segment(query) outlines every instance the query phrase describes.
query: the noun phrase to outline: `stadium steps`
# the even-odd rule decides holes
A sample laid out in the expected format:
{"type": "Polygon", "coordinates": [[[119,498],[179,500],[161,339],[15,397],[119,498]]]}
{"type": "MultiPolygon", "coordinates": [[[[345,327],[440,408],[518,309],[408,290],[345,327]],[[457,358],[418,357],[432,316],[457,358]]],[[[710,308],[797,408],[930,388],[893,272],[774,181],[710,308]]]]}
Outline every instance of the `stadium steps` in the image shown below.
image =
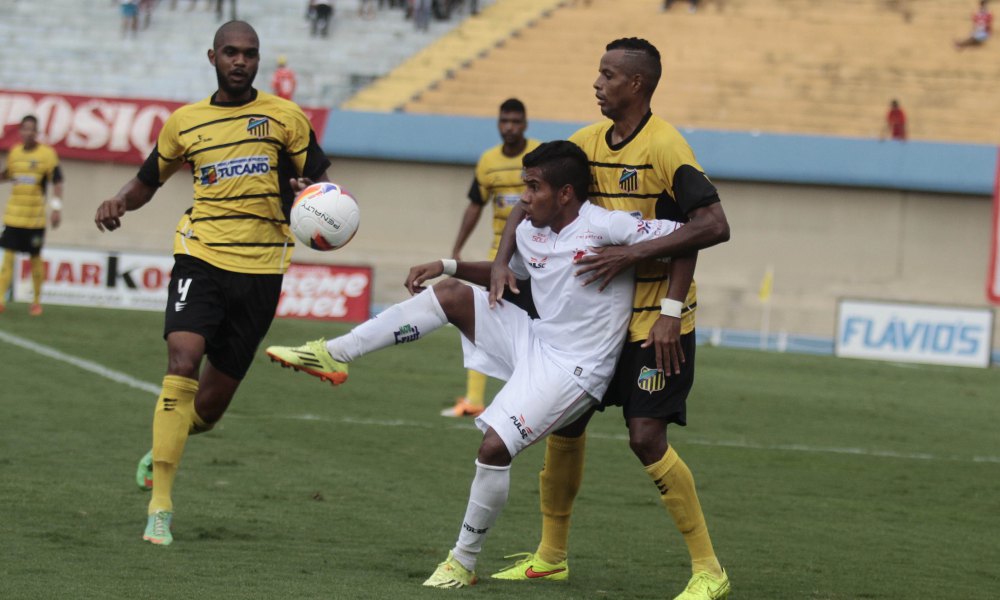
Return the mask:
{"type": "MultiPolygon", "coordinates": [[[[78,0],[48,0],[44,2],[0,0],[0,44],[4,49],[0,88],[109,96],[125,96],[190,101],[205,97],[216,85],[214,74],[207,64],[206,53],[218,24],[213,11],[204,11],[204,1],[188,12],[186,0],[173,12],[165,0],[155,9],[149,30],[140,31],[136,39],[122,39],[118,2],[82,2],[78,0]]],[[[362,19],[357,12],[358,1],[338,0],[329,39],[310,38],[304,0],[239,0],[238,16],[254,25],[261,37],[263,57],[256,86],[267,91],[277,55],[285,54],[299,81],[295,100],[304,105],[332,107],[458,25],[458,17],[446,22],[432,19],[429,33],[417,32],[400,10],[381,10],[373,20],[362,19]]],[[[488,8],[494,0],[480,0],[480,4],[488,8]]]]}
{"type": "Polygon", "coordinates": [[[704,0],[697,14],[689,14],[683,1],[664,14],[660,0],[593,0],[590,6],[566,4],[546,18],[405,103],[405,112],[494,116],[497,103],[510,95],[524,99],[533,118],[568,121],[591,121],[599,116],[591,88],[605,44],[616,37],[639,36],[651,40],[663,53],[664,75],[652,109],[678,126],[873,137],[880,132],[890,99],[898,98],[909,116],[911,138],[996,143],[1000,137],[1000,112],[994,110],[994,91],[1000,82],[1000,36],[981,48],[956,53],[951,42],[966,35],[976,2],[969,0],[723,0],[704,0]]]}
{"type": "Polygon", "coordinates": [[[501,47],[548,16],[567,0],[498,0],[493,6],[483,9],[477,17],[471,18],[399,66],[386,76],[364,89],[344,104],[344,108],[369,111],[400,111],[406,103],[450,78],[476,60],[487,55],[496,48],[501,47]]]}

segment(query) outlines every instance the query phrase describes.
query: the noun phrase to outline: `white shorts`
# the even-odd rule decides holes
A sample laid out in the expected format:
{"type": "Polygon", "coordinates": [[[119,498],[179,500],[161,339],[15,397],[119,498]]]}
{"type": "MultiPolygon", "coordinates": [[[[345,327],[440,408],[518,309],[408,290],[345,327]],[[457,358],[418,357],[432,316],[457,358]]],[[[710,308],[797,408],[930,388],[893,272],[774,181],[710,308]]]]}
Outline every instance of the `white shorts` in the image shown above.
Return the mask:
{"type": "Polygon", "coordinates": [[[542,344],[535,336],[531,327],[531,319],[524,310],[508,302],[490,309],[487,292],[473,287],[475,306],[475,344],[462,337],[465,367],[508,382],[474,423],[485,433],[491,426],[504,442],[511,456],[516,456],[520,451],[551,433],[571,423],[597,403],[570,375],[546,357],[542,344]]]}

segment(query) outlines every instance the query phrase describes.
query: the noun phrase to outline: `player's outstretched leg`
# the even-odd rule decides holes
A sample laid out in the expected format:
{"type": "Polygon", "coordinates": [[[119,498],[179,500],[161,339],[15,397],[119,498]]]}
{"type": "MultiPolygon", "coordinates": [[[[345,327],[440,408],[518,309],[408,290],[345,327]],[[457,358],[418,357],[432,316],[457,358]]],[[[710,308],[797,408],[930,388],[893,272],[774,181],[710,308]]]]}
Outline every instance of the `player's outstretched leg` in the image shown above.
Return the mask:
{"type": "Polygon", "coordinates": [[[153,485],[153,464],[152,449],[139,460],[136,471],[135,479],[136,483],[140,490],[147,491],[151,490],[153,485]]]}
{"type": "Polygon", "coordinates": [[[272,346],[266,349],[268,356],[281,364],[337,384],[347,379],[348,363],[363,355],[386,347],[415,341],[432,331],[448,323],[448,319],[434,292],[433,287],[411,298],[387,309],[374,318],[356,327],[347,334],[329,341],[319,340],[297,347],[272,346]]]}

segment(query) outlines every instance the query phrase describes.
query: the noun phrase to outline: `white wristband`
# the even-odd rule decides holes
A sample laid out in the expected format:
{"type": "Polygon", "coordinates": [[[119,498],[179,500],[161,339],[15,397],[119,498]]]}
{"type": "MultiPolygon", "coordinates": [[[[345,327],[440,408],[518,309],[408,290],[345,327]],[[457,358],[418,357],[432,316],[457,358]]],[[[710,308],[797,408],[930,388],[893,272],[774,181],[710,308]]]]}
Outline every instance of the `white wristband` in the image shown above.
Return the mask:
{"type": "Polygon", "coordinates": [[[684,304],[680,301],[665,298],[661,300],[661,314],[667,316],[677,318],[681,318],[682,309],[684,304]]]}
{"type": "Polygon", "coordinates": [[[56,211],[61,211],[63,207],[63,204],[61,199],[57,197],[51,197],[48,201],[48,205],[51,210],[56,211]]]}
{"type": "Polygon", "coordinates": [[[443,273],[446,275],[453,276],[457,271],[457,261],[453,259],[449,259],[443,258],[441,260],[443,268],[443,273]]]}

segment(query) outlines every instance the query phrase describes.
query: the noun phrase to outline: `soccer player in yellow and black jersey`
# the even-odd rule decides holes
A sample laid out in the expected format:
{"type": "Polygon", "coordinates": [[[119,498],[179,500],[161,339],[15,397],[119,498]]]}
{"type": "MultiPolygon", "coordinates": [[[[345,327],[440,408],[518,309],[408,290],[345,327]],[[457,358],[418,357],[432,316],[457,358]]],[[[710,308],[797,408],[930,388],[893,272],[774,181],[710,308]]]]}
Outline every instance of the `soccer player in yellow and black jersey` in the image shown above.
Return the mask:
{"type": "MultiPolygon", "coordinates": [[[[452,253],[452,259],[461,260],[461,251],[479,220],[484,207],[488,204],[493,208],[493,238],[489,254],[489,261],[493,259],[508,216],[519,200],[525,186],[521,177],[523,156],[538,146],[541,142],[524,136],[528,124],[525,105],[514,97],[503,102],[499,108],[498,129],[503,142],[483,152],[476,166],[475,175],[468,194],[469,204],[464,213],[452,253]]],[[[442,416],[457,417],[467,416],[476,418],[484,409],[484,401],[487,376],[469,369],[465,396],[457,399],[455,405],[441,411],[442,416]]]]}
{"type": "Polygon", "coordinates": [[[163,546],[172,543],[172,486],[188,435],[210,429],[223,416],[275,314],[283,275],[290,262],[293,245],[286,218],[295,193],[312,181],[325,181],[329,161],[322,153],[306,116],[295,104],[251,87],[259,65],[259,37],[246,22],[231,21],[219,28],[207,57],[216,71],[219,89],[209,98],[180,108],[166,121],[154,149],[134,179],[98,208],[95,220],[100,230],[117,230],[125,213],[147,204],[161,184],[187,162],[193,169],[194,203],[177,225],[174,247],[175,260],[168,292],[164,333],[168,349],[168,368],[154,413],[152,451],[140,463],[136,481],[143,487],[153,486],[144,539],[163,546]]]}
{"type": "MultiPolygon", "coordinates": [[[[661,73],[660,54],[647,40],[626,37],[607,45],[594,86],[601,111],[609,120],[584,128],[570,138],[588,154],[592,174],[591,201],[606,208],[624,210],[650,218],[668,218],[688,223],[670,238],[632,246],[595,248],[579,260],[582,283],[604,285],[625,268],[636,267],[636,288],[628,338],[602,406],[622,405],[631,447],[657,488],[662,502],[687,544],[692,563],[692,578],[677,600],[725,599],[731,586],[715,554],[690,470],[666,440],[669,423],[686,424],[686,400],[693,383],[695,343],[694,318],[696,303],[693,279],[697,250],[729,240],[729,226],[714,185],[708,180],[683,137],[667,122],[651,114],[650,103],[661,73]],[[670,257],[669,264],[657,260],[670,257]]],[[[568,531],[573,502],[582,480],[586,426],[591,415],[587,415],[549,437],[539,484],[544,527],[538,550],[493,577],[511,580],[546,579],[562,580],[568,578],[568,531]]],[[[506,266],[510,252],[506,230],[493,267],[491,301],[496,302],[506,286],[516,285],[506,266]]],[[[509,219],[518,219],[517,210],[509,219]]]]}
{"type": "Polygon", "coordinates": [[[6,167],[0,171],[0,181],[13,181],[13,189],[3,217],[3,230],[0,234],[0,247],[4,248],[2,267],[0,267],[0,314],[5,310],[4,297],[11,284],[14,274],[15,252],[29,253],[33,288],[33,301],[29,309],[29,315],[36,316],[43,314],[40,302],[44,271],[44,265],[40,254],[44,241],[46,221],[46,192],[49,182],[53,187],[53,195],[48,201],[53,229],[59,226],[61,217],[63,186],[63,179],[58,157],[54,149],[38,142],[38,122],[36,116],[28,115],[23,118],[19,127],[20,143],[11,149],[6,167]]]}

